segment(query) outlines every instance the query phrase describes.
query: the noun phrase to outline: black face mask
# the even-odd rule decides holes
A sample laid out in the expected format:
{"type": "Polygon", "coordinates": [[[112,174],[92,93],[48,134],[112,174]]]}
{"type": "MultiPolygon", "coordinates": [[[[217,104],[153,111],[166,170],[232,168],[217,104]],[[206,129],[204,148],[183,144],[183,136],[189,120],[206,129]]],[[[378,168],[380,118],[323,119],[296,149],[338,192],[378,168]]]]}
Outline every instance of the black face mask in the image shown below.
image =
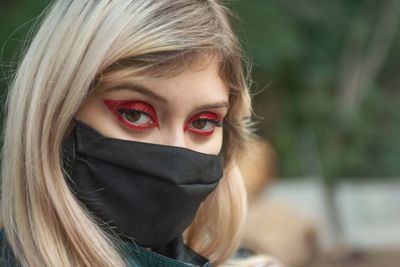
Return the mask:
{"type": "Polygon", "coordinates": [[[120,233],[122,239],[134,240],[142,246],[152,246],[165,243],[181,235],[191,223],[201,202],[214,190],[223,174],[221,156],[206,154],[183,148],[110,138],[104,136],[94,129],[80,121],[76,121],[76,126],[63,145],[63,164],[67,173],[66,180],[71,190],[84,205],[97,217],[120,233]]]}

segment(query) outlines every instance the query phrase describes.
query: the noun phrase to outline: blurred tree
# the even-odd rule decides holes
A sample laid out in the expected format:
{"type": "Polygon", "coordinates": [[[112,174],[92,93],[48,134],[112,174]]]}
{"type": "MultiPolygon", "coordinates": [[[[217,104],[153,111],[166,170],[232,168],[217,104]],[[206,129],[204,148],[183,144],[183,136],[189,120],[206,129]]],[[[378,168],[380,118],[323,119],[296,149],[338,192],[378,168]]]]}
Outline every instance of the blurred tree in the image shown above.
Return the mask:
{"type": "Polygon", "coordinates": [[[253,76],[259,92],[255,98],[256,113],[260,116],[260,134],[270,140],[277,148],[279,155],[281,175],[286,177],[313,176],[327,177],[331,180],[340,177],[365,177],[400,176],[400,121],[396,97],[399,85],[398,75],[392,70],[398,63],[390,59],[399,54],[399,30],[400,2],[396,0],[381,1],[363,0],[314,1],[308,0],[254,0],[252,1],[231,1],[230,5],[240,18],[239,25],[244,46],[249,52],[254,63],[253,76]]]}
{"type": "Polygon", "coordinates": [[[0,85],[1,95],[4,95],[7,87],[17,66],[20,55],[19,54],[24,46],[28,45],[27,34],[32,26],[34,25],[35,20],[43,10],[50,2],[50,0],[27,0],[23,1],[15,0],[0,0],[0,81],[0,85]]]}
{"type": "MultiPolygon", "coordinates": [[[[289,177],[310,176],[327,177],[331,182],[340,177],[365,177],[400,176],[400,115],[398,104],[400,77],[396,72],[400,64],[400,41],[399,30],[400,0],[375,1],[371,0],[269,0],[236,1],[226,0],[228,4],[240,18],[237,23],[243,44],[254,63],[253,74],[258,93],[255,99],[256,113],[260,116],[259,133],[275,145],[279,154],[281,176],[289,177]]],[[[28,43],[24,37],[42,10],[49,4],[51,0],[0,0],[0,44],[2,48],[0,63],[0,89],[3,95],[17,66],[19,55],[13,51],[23,50],[28,43]]]]}

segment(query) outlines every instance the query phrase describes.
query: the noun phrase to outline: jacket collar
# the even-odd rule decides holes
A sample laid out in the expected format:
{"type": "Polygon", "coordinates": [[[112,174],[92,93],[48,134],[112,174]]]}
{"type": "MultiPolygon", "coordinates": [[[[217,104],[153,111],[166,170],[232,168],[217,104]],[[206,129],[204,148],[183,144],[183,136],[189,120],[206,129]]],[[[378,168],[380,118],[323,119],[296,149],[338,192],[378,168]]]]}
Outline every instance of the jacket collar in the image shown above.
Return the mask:
{"type": "MultiPolygon", "coordinates": [[[[124,242],[120,245],[124,252],[124,255],[130,267],[135,267],[139,266],[142,267],[211,267],[211,263],[205,258],[196,253],[184,244],[182,238],[180,237],[164,245],[151,248],[144,248],[132,243],[124,242]]],[[[21,266],[16,260],[10,247],[4,235],[4,232],[1,228],[0,233],[0,266],[18,267],[21,266]]]]}
{"type": "Polygon", "coordinates": [[[211,267],[211,264],[209,260],[203,257],[192,250],[187,246],[183,243],[182,237],[179,237],[165,244],[149,248],[144,248],[137,245],[133,243],[124,243],[123,246],[130,263],[134,264],[131,266],[150,266],[155,267],[159,266],[166,267],[173,267],[171,266],[180,267],[211,267]]]}

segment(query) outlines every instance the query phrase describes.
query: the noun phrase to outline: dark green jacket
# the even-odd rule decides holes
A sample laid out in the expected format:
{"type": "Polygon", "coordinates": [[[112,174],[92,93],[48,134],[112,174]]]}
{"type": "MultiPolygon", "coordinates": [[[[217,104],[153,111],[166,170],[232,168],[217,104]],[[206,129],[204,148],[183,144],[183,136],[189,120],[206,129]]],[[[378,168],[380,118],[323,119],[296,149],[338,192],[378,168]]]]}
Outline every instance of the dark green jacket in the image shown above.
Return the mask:
{"type": "MultiPolygon", "coordinates": [[[[128,266],[131,267],[192,267],[196,266],[207,267],[211,267],[211,264],[208,260],[197,254],[189,248],[184,245],[181,238],[179,238],[171,242],[166,246],[155,249],[158,253],[151,251],[145,249],[132,243],[127,242],[122,244],[123,250],[125,255],[128,260],[128,266]],[[163,255],[170,255],[174,257],[172,258],[163,255]]],[[[13,254],[5,238],[3,230],[0,230],[0,267],[18,267],[22,266],[17,263],[13,254]]]]}

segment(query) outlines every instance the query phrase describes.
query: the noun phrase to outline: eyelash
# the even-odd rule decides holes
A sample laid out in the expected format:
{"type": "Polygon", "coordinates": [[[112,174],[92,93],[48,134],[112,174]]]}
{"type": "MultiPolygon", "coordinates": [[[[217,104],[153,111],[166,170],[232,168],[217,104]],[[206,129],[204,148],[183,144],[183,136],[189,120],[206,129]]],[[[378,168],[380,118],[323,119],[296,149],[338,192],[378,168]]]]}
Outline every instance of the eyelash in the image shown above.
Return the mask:
{"type": "MultiPolygon", "coordinates": [[[[152,106],[147,103],[141,101],[121,100],[107,100],[103,100],[104,104],[112,111],[119,121],[128,127],[137,130],[145,130],[154,127],[159,127],[159,125],[156,114],[152,106]],[[138,114],[148,116],[149,120],[150,119],[148,123],[141,125],[133,124],[133,122],[128,122],[127,115],[138,115],[138,114]]],[[[214,133],[215,127],[222,127],[223,123],[222,117],[212,112],[201,112],[191,117],[185,125],[184,127],[184,131],[189,131],[195,134],[203,136],[209,136],[214,133]],[[193,127],[193,123],[197,123],[195,122],[205,123],[204,127],[210,124],[212,128],[205,131],[193,127]]]]}
{"type": "Polygon", "coordinates": [[[145,130],[149,128],[155,127],[159,127],[159,125],[156,114],[153,108],[148,104],[144,102],[140,101],[130,101],[108,100],[104,100],[105,105],[112,111],[119,121],[128,127],[132,129],[139,130],[145,130]],[[129,121],[127,118],[128,115],[139,115],[146,115],[149,119],[149,123],[139,125],[129,121]]]}
{"type": "Polygon", "coordinates": [[[197,114],[189,119],[188,123],[185,126],[185,131],[190,131],[196,134],[204,136],[208,136],[214,133],[215,127],[222,127],[223,125],[223,118],[218,115],[214,113],[210,112],[203,112],[198,114],[197,114]],[[200,122],[198,121],[207,123],[212,123],[212,128],[208,130],[204,131],[189,126],[195,122],[200,122]]]}

